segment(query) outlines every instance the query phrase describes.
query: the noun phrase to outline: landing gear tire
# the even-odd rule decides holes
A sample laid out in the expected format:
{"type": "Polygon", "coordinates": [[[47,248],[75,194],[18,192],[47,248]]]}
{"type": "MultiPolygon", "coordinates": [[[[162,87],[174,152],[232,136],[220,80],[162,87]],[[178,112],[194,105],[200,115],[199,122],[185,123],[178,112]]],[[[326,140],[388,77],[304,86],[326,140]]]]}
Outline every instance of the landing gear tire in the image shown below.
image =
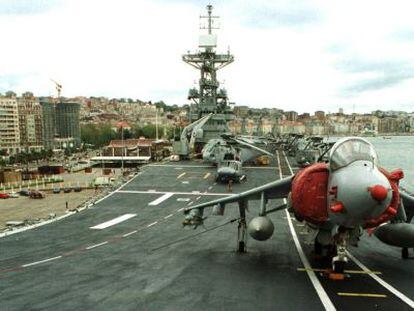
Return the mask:
{"type": "Polygon", "coordinates": [[[409,255],[409,249],[404,247],[403,249],[402,247],[401,255],[403,259],[408,259],[409,255]]]}
{"type": "Polygon", "coordinates": [[[317,241],[317,239],[315,239],[314,244],[314,251],[315,255],[322,256],[323,248],[322,244],[317,241]]]}
{"type": "Polygon", "coordinates": [[[343,274],[345,269],[345,266],[346,262],[342,261],[337,261],[333,262],[333,271],[334,273],[338,273],[343,274]]]}

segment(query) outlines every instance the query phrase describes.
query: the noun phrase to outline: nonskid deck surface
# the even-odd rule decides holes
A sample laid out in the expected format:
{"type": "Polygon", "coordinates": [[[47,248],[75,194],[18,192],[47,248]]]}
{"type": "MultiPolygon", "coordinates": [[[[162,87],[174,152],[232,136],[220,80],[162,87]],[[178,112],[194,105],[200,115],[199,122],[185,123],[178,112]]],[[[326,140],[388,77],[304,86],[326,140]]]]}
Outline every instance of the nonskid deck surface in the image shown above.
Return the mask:
{"type": "MultiPolygon", "coordinates": [[[[182,227],[182,208],[231,194],[225,186],[214,181],[215,168],[195,161],[147,165],[132,181],[92,208],[57,222],[0,239],[0,302],[5,310],[31,309],[162,310],[244,310],[253,308],[259,310],[324,310],[328,304],[320,299],[321,289],[315,290],[295,245],[285,211],[269,215],[275,224],[275,235],[265,243],[248,239],[247,254],[236,254],[237,221],[194,237],[205,228],[194,230],[182,227]],[[187,237],[183,242],[174,242],[187,237]]],[[[330,281],[318,270],[312,270],[331,305],[340,310],[357,309],[410,309],[408,301],[404,301],[366,273],[355,273],[362,269],[351,260],[349,267],[351,277],[343,281],[330,281]]],[[[365,236],[357,249],[351,247],[350,252],[385,282],[410,299],[414,299],[414,261],[400,259],[400,250],[386,246],[374,238],[365,236]]],[[[267,167],[246,168],[247,182],[233,185],[232,193],[237,193],[279,178],[279,166],[284,176],[290,173],[284,154],[280,153],[280,162],[267,167]]],[[[311,246],[304,243],[304,226],[292,219],[296,234],[312,269],[325,268],[324,264],[314,259],[311,246]]],[[[211,229],[238,217],[236,205],[228,205],[224,217],[209,216],[210,211],[206,211],[205,227],[211,229]]],[[[248,220],[258,214],[258,202],[252,202],[249,206],[248,220]]],[[[282,203],[270,200],[272,206],[282,203]]]]}

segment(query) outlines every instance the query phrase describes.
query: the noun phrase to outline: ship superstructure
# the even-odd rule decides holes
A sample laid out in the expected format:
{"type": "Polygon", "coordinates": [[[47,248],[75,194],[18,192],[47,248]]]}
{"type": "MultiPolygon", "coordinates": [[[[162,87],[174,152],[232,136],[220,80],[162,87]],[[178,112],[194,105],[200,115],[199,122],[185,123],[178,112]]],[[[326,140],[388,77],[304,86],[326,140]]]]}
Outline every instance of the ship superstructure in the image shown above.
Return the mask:
{"type": "Polygon", "coordinates": [[[189,89],[188,99],[192,101],[189,116],[189,121],[193,122],[207,115],[212,114],[211,118],[203,126],[196,134],[194,148],[196,152],[200,152],[203,146],[212,138],[218,138],[221,134],[230,132],[226,122],[233,120],[234,116],[228,100],[227,92],[224,88],[220,88],[220,84],[217,79],[217,71],[228,65],[234,61],[234,57],[228,50],[227,54],[220,54],[216,53],[215,49],[217,45],[217,35],[212,33],[213,29],[218,29],[216,22],[219,17],[212,15],[213,5],[207,5],[207,15],[199,17],[205,24],[200,27],[203,31],[207,30],[207,33],[200,34],[199,41],[199,51],[196,53],[190,53],[183,55],[182,60],[200,71],[199,87],[189,89]]]}

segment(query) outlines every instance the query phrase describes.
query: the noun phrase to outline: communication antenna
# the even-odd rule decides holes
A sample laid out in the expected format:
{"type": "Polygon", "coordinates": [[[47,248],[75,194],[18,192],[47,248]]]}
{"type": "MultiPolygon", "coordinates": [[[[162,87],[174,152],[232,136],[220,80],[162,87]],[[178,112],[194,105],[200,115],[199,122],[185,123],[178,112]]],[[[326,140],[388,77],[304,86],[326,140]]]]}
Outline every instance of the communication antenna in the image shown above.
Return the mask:
{"type": "Polygon", "coordinates": [[[220,17],[218,16],[213,16],[212,14],[213,6],[211,5],[207,5],[207,11],[208,15],[201,15],[200,18],[201,20],[206,19],[207,19],[207,26],[203,25],[200,25],[200,29],[206,29],[208,30],[208,34],[211,35],[212,33],[212,29],[219,29],[219,26],[214,25],[214,21],[218,19],[220,17]]]}

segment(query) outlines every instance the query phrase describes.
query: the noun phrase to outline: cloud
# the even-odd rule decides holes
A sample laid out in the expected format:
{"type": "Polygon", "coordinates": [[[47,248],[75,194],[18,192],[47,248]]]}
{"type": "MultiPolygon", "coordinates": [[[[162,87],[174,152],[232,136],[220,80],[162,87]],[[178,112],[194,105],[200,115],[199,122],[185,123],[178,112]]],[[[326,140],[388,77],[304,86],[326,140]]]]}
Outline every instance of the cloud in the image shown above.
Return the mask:
{"type": "Polygon", "coordinates": [[[396,41],[405,42],[414,42],[414,30],[410,29],[406,29],[404,30],[400,30],[392,32],[389,37],[392,39],[396,41]]]}
{"type": "Polygon", "coordinates": [[[375,61],[358,58],[354,58],[350,59],[344,60],[336,64],[336,68],[346,73],[350,74],[356,78],[351,84],[341,89],[340,94],[343,96],[353,96],[363,92],[380,90],[394,86],[406,80],[414,78],[414,69],[410,63],[411,62],[400,60],[379,60],[375,61]]]}
{"type": "Polygon", "coordinates": [[[243,7],[244,24],[249,27],[262,28],[289,27],[299,27],[308,26],[322,22],[322,13],[315,8],[307,5],[307,2],[297,0],[290,2],[285,1],[273,2],[258,2],[251,3],[243,7]]]}
{"type": "Polygon", "coordinates": [[[37,1],[29,0],[0,0],[0,15],[30,15],[42,13],[50,10],[56,7],[58,7],[64,2],[61,0],[35,0],[37,1]]]}
{"type": "MultiPolygon", "coordinates": [[[[410,103],[414,88],[412,50],[412,41],[391,40],[390,35],[414,28],[412,13],[414,5],[400,0],[388,4],[372,0],[329,0],[267,0],[245,1],[234,0],[222,1],[215,0],[213,14],[220,16],[220,30],[213,31],[218,35],[218,51],[226,53],[228,45],[235,56],[235,62],[217,73],[220,84],[224,81],[231,101],[255,107],[273,107],[300,112],[352,107],[354,103],[361,103],[356,107],[379,107],[390,110],[400,103],[410,103]]],[[[46,1],[0,0],[0,29],[7,29],[2,34],[2,45],[0,63],[0,93],[11,89],[18,93],[30,90],[38,96],[56,94],[51,78],[63,84],[63,95],[69,97],[78,95],[139,98],[145,100],[164,100],[167,104],[187,104],[187,91],[200,77],[200,73],[182,61],[181,56],[189,50],[196,51],[199,32],[199,15],[205,15],[208,0],[64,0],[46,1]]],[[[410,38],[407,31],[403,37],[410,38]]]]}
{"type": "Polygon", "coordinates": [[[391,87],[396,85],[408,79],[414,78],[414,70],[410,72],[391,72],[387,73],[382,77],[366,80],[358,82],[351,86],[345,88],[342,92],[344,96],[353,95],[359,93],[368,91],[379,90],[391,87]]]}

